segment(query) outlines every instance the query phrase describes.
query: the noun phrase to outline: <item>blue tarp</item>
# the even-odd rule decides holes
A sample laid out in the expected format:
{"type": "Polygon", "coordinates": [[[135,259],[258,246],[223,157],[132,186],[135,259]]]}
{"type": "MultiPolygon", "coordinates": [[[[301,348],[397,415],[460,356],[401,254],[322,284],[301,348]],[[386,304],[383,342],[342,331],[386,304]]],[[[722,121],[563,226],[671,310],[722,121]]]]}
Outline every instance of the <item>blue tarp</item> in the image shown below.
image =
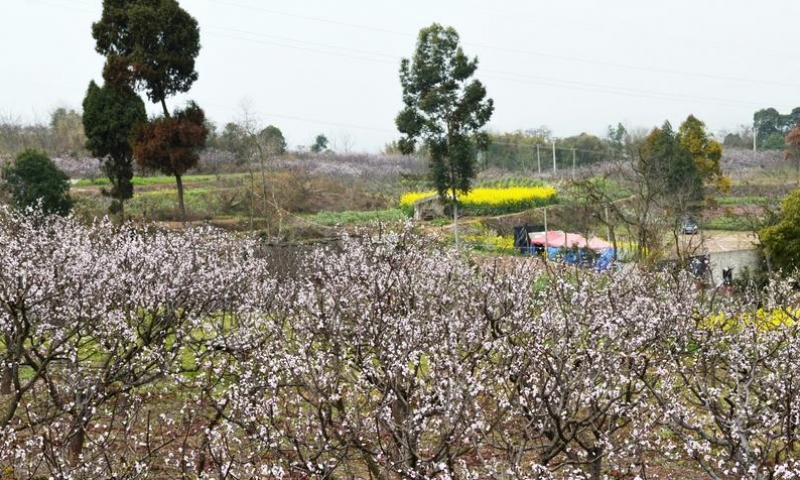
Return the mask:
{"type": "Polygon", "coordinates": [[[603,271],[608,269],[613,261],[614,257],[614,249],[606,249],[597,252],[599,255],[595,263],[595,268],[600,271],[603,271]]]}
{"type": "Polygon", "coordinates": [[[562,260],[566,263],[571,264],[578,264],[592,266],[599,271],[603,271],[607,270],[613,261],[614,257],[614,249],[605,249],[594,252],[594,255],[590,255],[585,249],[565,249],[561,247],[547,247],[547,253],[548,259],[555,260],[562,260]]]}

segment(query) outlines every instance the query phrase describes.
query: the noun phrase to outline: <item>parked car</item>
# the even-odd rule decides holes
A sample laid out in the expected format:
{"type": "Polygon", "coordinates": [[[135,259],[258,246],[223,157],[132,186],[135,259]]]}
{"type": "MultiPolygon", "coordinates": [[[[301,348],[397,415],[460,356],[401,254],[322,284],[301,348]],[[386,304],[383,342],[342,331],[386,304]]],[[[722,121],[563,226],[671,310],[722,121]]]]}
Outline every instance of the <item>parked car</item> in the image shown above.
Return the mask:
{"type": "Polygon", "coordinates": [[[692,220],[690,219],[686,219],[683,224],[683,233],[687,235],[693,235],[697,233],[698,233],[699,229],[698,225],[692,220]]]}

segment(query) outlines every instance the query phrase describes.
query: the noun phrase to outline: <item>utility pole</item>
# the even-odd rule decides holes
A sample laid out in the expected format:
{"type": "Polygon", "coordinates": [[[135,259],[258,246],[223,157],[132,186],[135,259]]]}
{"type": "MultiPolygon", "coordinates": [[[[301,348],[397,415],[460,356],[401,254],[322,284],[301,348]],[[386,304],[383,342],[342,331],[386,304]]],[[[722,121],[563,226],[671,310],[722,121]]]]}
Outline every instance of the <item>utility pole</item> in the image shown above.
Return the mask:
{"type": "Polygon", "coordinates": [[[572,147],[572,180],[575,181],[575,177],[576,159],[576,149],[572,147]]]}
{"type": "Polygon", "coordinates": [[[545,233],[544,231],[545,236],[544,251],[544,261],[546,264],[548,257],[548,247],[549,249],[548,240],[547,215],[547,207],[543,207],[544,217],[544,227],[545,233]]]}
{"type": "Polygon", "coordinates": [[[541,169],[540,150],[540,146],[538,143],[536,146],[537,163],[538,171],[539,176],[541,176],[541,169]]]}
{"type": "Polygon", "coordinates": [[[555,140],[554,138],[552,147],[553,149],[553,167],[554,177],[557,171],[556,162],[556,145],[555,140]]]}

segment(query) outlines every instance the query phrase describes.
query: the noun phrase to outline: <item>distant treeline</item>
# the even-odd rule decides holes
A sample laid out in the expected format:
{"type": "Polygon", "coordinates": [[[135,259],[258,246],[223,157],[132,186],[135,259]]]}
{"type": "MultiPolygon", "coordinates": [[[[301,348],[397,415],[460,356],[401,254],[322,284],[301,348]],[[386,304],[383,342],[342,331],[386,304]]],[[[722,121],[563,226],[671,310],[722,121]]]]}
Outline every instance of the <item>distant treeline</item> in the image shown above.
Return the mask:
{"type": "MultiPolygon", "coordinates": [[[[616,127],[609,127],[607,135],[603,138],[586,133],[557,139],[547,127],[503,133],[492,133],[489,149],[480,158],[481,168],[493,168],[512,171],[536,171],[540,168],[544,171],[553,169],[554,141],[556,169],[562,169],[614,160],[625,154],[625,142],[629,134],[621,124],[616,127]]],[[[0,118],[0,158],[12,158],[25,149],[33,148],[45,151],[52,157],[66,157],[79,158],[88,156],[85,146],[85,136],[80,112],[62,107],[51,112],[48,123],[23,124],[11,118],[0,118]]],[[[206,143],[215,157],[222,155],[234,163],[244,163],[257,145],[272,155],[286,154],[286,143],[279,128],[272,126],[251,132],[246,126],[230,123],[219,129],[209,122],[210,132],[206,143]]],[[[800,106],[783,115],[773,108],[762,109],[754,113],[755,139],[758,150],[780,150],[785,148],[785,135],[800,122],[800,106]]],[[[719,140],[727,148],[753,148],[753,127],[741,126],[734,132],[720,131],[719,140]]],[[[392,144],[388,144],[385,153],[392,153],[392,144]]]]}

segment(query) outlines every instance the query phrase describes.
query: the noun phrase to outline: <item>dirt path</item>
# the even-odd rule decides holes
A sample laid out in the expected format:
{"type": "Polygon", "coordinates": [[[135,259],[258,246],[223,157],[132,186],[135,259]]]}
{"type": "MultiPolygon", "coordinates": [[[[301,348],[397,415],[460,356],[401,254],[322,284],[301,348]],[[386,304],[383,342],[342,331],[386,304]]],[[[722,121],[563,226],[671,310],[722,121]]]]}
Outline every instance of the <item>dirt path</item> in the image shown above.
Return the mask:
{"type": "Polygon", "coordinates": [[[745,250],[754,248],[758,242],[756,235],[752,232],[713,230],[701,230],[696,235],[682,235],[679,240],[683,242],[684,251],[688,251],[700,253],[713,253],[729,251],[745,250]]]}

